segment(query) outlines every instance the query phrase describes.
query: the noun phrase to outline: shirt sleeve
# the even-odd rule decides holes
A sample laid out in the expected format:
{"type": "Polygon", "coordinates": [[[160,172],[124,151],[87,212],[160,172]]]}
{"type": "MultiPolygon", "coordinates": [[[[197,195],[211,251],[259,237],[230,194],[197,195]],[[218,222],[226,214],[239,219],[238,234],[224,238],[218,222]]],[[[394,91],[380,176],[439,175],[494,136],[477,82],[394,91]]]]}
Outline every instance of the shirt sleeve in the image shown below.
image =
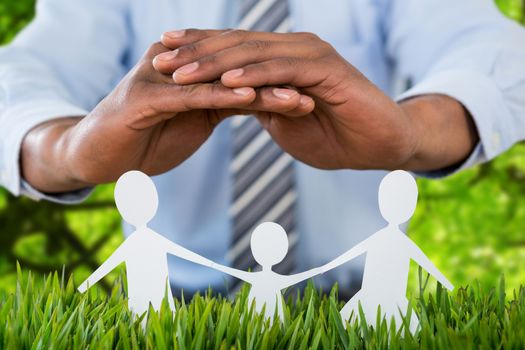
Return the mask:
{"type": "Polygon", "coordinates": [[[449,96],[460,102],[472,115],[480,137],[480,141],[466,161],[458,167],[446,169],[421,175],[432,177],[444,176],[479,163],[490,160],[525,138],[525,29],[503,16],[496,7],[492,0],[394,0],[385,5],[384,24],[387,54],[395,64],[399,74],[413,82],[414,86],[399,96],[397,100],[401,100],[424,94],[441,94],[449,96]]]}
{"type": "MultiPolygon", "coordinates": [[[[114,85],[125,73],[123,62],[128,45],[127,10],[127,0],[41,0],[37,3],[36,18],[8,45],[0,49],[0,184],[15,195],[25,194],[34,199],[53,199],[33,189],[21,179],[19,165],[20,146],[23,138],[29,130],[37,125],[54,118],[86,115],[111,89],[114,85]]],[[[84,198],[87,192],[82,190],[76,194],[69,194],[56,197],[56,201],[62,202],[61,197],[67,198],[66,202],[84,198]]]]}

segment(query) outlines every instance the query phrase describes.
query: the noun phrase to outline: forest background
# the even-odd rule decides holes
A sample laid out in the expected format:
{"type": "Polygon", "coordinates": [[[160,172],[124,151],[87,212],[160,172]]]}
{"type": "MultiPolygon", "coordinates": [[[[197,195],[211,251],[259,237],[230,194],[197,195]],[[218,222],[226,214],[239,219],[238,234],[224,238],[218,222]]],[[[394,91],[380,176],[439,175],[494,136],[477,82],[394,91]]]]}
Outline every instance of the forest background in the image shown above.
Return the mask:
{"type": "MultiPolygon", "coordinates": [[[[420,197],[417,211],[408,231],[409,235],[456,285],[468,285],[477,280],[484,287],[490,288],[496,285],[501,275],[505,275],[507,290],[512,290],[525,282],[525,143],[520,143],[494,161],[441,180],[419,179],[420,197]]],[[[113,185],[98,186],[88,201],[77,206],[62,206],[44,202],[34,202],[26,198],[15,198],[0,188],[0,294],[13,292],[16,287],[16,262],[19,261],[23,269],[42,274],[52,271],[63,271],[68,275],[74,272],[74,279],[78,283],[97,267],[123,240],[120,217],[113,203],[113,185]]],[[[0,0],[0,44],[7,44],[34,16],[35,0],[0,0]]],[[[497,5],[507,16],[525,25],[525,0],[496,0],[497,5]]],[[[118,272],[118,268],[110,277],[102,282],[102,287],[108,288],[118,272]]],[[[415,286],[417,269],[412,269],[411,285],[415,286]]]]}

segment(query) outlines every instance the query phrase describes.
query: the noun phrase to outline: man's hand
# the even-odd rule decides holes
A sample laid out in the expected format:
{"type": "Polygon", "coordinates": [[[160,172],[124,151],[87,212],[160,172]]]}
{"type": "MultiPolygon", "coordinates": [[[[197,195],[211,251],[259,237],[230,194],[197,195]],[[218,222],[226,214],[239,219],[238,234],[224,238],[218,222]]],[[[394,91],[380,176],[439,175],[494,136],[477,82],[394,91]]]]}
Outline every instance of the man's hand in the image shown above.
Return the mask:
{"type": "Polygon", "coordinates": [[[293,91],[284,89],[282,93],[295,94],[293,99],[282,99],[268,91],[263,91],[264,98],[257,98],[254,90],[249,87],[228,88],[217,82],[178,85],[168,76],[161,74],[153,68],[152,61],[154,57],[169,50],[157,42],[150,48],[143,58],[105,99],[100,102],[93,111],[83,118],[67,118],[50,121],[35,128],[25,137],[22,148],[21,161],[23,177],[36,188],[45,192],[63,192],[115,180],[124,172],[135,168],[152,175],[170,170],[192,155],[210,135],[216,125],[225,117],[244,112],[240,109],[256,110],[261,109],[294,115],[309,113],[300,103],[300,95],[293,91]]]}
{"type": "MultiPolygon", "coordinates": [[[[468,114],[458,102],[445,96],[430,96],[397,104],[369,81],[356,69],[336,52],[332,46],[310,33],[291,33],[283,34],[240,31],[204,31],[191,30],[164,33],[162,44],[176,50],[156,56],[153,62],[156,69],[165,74],[172,74],[175,82],[182,85],[214,81],[220,78],[223,85],[232,88],[243,87],[292,86],[302,94],[301,103],[313,111],[307,114],[285,115],[267,110],[257,114],[258,119],[281,147],[297,159],[316,167],[326,169],[389,169],[430,170],[442,168],[456,163],[465,158],[473,147],[477,137],[468,114]]],[[[257,93],[258,98],[269,92],[267,88],[257,93]]]]}

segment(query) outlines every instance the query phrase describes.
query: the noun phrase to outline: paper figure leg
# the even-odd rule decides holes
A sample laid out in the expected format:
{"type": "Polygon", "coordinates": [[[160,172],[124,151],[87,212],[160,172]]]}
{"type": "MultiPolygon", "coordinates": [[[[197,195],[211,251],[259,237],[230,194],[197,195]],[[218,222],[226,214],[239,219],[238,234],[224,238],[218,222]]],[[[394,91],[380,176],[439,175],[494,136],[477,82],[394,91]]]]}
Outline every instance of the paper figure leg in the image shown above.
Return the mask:
{"type": "Polygon", "coordinates": [[[174,300],[171,288],[169,284],[168,283],[167,289],[167,293],[168,303],[170,308],[172,312],[175,312],[175,307],[174,300]]]}
{"type": "MultiPolygon", "coordinates": [[[[419,319],[416,314],[416,310],[412,309],[410,317],[410,330],[409,328],[410,333],[415,334],[418,326],[419,326],[419,319]]],[[[402,316],[406,316],[407,310],[408,312],[408,303],[410,302],[406,298],[403,302],[403,308],[401,308],[402,312],[406,313],[402,316]]],[[[402,327],[401,326],[403,321],[400,316],[399,318],[399,322],[401,323],[397,324],[398,320],[396,320],[396,324],[398,329],[402,327]]]]}
{"type": "Polygon", "coordinates": [[[419,325],[419,320],[417,316],[413,310],[412,313],[410,323],[410,332],[414,335],[419,325]]]}
{"type": "Polygon", "coordinates": [[[359,315],[359,304],[361,301],[361,297],[363,294],[362,290],[359,290],[344,306],[341,310],[340,313],[343,323],[346,327],[346,321],[349,321],[352,314],[352,312],[355,320],[359,315]]]}
{"type": "MultiPolygon", "coordinates": [[[[409,330],[411,334],[415,334],[416,331],[419,325],[419,320],[415,312],[412,308],[411,315],[409,329],[409,330]]],[[[400,307],[401,313],[404,313],[402,317],[406,316],[409,301],[405,297],[404,303],[400,303],[400,307]]],[[[402,314],[397,313],[395,318],[396,322],[396,326],[398,329],[402,327],[403,321],[401,315],[402,314]]]]}

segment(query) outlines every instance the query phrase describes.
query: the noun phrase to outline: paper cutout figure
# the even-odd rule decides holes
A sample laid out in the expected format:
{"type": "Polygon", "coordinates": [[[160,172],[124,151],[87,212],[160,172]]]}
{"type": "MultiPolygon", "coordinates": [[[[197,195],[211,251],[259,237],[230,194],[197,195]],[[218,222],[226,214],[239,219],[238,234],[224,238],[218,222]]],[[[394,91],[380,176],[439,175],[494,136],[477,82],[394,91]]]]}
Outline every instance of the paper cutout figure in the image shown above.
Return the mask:
{"type": "MultiPolygon", "coordinates": [[[[378,307],[381,306],[381,311],[388,321],[393,317],[399,329],[402,324],[402,316],[406,315],[408,304],[406,294],[410,262],[411,258],[424,268],[448,289],[452,290],[453,286],[426,256],[417,245],[413,242],[400,230],[399,225],[408,221],[412,216],[416,208],[418,193],[417,185],[413,177],[405,171],[394,171],[385,176],[380,185],[378,198],[380,210],[388,225],[384,228],[355,246],[331,262],[321,267],[324,273],[366,252],[366,260],[361,289],[343,308],[340,312],[343,321],[348,320],[352,313],[359,316],[359,303],[369,325],[375,325],[378,307]]],[[[419,325],[419,321],[416,315],[411,313],[410,330],[413,334],[419,325]]]]}
{"type": "Polygon", "coordinates": [[[115,189],[115,200],[117,208],[124,220],[137,228],[97,270],[79,286],[78,290],[82,293],[110,272],[121,263],[125,262],[126,266],[128,293],[128,306],[136,314],[140,315],[148,310],[150,303],[155,310],[159,310],[163,299],[167,294],[170,308],[174,311],[174,305],[169,282],[167,254],[171,254],[202,265],[211,266],[213,262],[178,245],[147,227],[147,225],[156,214],[158,205],[158,194],[154,183],[147,175],[139,171],[131,171],[122,175],[117,182],[115,189]]]}
{"type": "Polygon", "coordinates": [[[265,308],[265,317],[273,320],[277,306],[277,314],[282,322],[284,319],[282,290],[321,273],[321,268],[316,268],[300,273],[292,275],[282,275],[271,270],[273,266],[281,262],[285,258],[288,251],[289,244],[287,235],[285,231],[279,224],[271,222],[265,222],[256,227],[251,236],[251,247],[252,253],[257,263],[262,266],[262,271],[250,272],[244,271],[218,264],[213,264],[212,268],[216,269],[249,283],[251,287],[248,298],[249,306],[255,300],[255,310],[259,313],[265,308]]]}

